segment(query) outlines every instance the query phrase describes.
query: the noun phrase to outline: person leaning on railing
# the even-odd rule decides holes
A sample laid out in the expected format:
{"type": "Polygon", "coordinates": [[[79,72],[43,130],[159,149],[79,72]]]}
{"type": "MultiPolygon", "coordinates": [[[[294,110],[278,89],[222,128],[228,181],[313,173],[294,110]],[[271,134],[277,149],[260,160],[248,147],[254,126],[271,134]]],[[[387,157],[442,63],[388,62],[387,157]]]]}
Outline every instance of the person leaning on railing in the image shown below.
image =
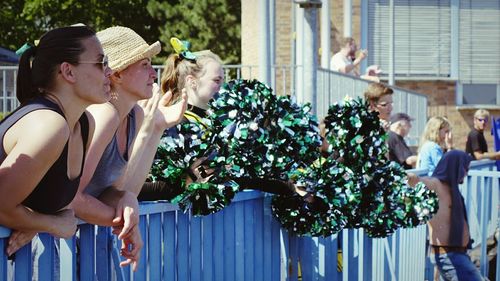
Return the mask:
{"type": "Polygon", "coordinates": [[[93,30],[82,25],[53,29],[42,36],[37,46],[25,45],[20,60],[17,81],[17,97],[22,105],[0,123],[0,194],[0,224],[13,229],[5,252],[10,255],[29,242],[37,232],[46,232],[58,237],[68,238],[75,234],[77,221],[72,210],[67,208],[77,191],[94,125],[86,110],[89,105],[106,102],[110,97],[109,77],[112,72],[107,66],[103,50],[93,30]]]}
{"type": "Polygon", "coordinates": [[[471,248],[471,238],[466,215],[466,211],[463,198],[458,187],[463,181],[467,174],[472,158],[463,151],[455,150],[450,150],[442,156],[436,167],[431,177],[426,177],[420,178],[414,174],[409,174],[409,183],[412,187],[419,181],[423,182],[429,189],[433,190],[437,193],[439,200],[439,209],[436,215],[427,223],[429,228],[430,252],[431,261],[436,265],[441,280],[466,280],[470,281],[479,280],[483,280],[479,272],[467,254],[467,250],[471,248]]]}
{"type": "Polygon", "coordinates": [[[151,58],[160,52],[161,48],[159,42],[148,45],[143,38],[129,28],[118,26],[108,28],[96,34],[109,58],[109,65],[113,72],[110,78],[112,98],[108,103],[93,106],[88,109],[95,120],[94,138],[89,148],[87,160],[78,192],[72,204],[78,217],[89,223],[114,227],[113,231],[122,241],[121,254],[127,259],[121,263],[122,267],[131,263],[134,272],[137,268],[143,243],[138,226],[139,220],[138,202],[135,194],[127,191],[128,186],[142,185],[148,172],[161,135],[165,129],[178,123],[186,106],[185,98],[171,107],[164,106],[169,99],[169,95],[161,96],[158,91],[153,91],[156,77],[156,72],[151,65],[151,58]],[[137,104],[139,100],[147,100],[141,106],[137,104]]]}

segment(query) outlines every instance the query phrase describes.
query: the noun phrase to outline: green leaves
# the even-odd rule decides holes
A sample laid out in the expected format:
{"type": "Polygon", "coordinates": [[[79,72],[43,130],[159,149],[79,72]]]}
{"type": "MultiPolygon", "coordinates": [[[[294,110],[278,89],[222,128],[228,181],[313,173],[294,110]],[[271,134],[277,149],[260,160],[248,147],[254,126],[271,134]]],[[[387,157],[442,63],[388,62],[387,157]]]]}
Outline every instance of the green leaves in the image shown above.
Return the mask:
{"type": "Polygon", "coordinates": [[[149,44],[158,41],[162,42],[163,52],[153,59],[154,64],[162,64],[167,56],[173,51],[167,41],[173,36],[191,41],[194,51],[209,49],[220,56],[228,63],[240,63],[240,38],[241,6],[239,1],[217,0],[198,1],[194,0],[167,1],[129,0],[109,0],[105,1],[93,0],[4,0],[0,14],[0,46],[15,50],[27,42],[32,42],[38,39],[48,30],[77,23],[83,23],[99,31],[111,26],[121,25],[131,28],[144,38],[149,44]]]}
{"type": "MultiPolygon", "coordinates": [[[[203,1],[193,0],[163,1],[156,0],[148,2],[147,7],[148,12],[158,21],[162,23],[158,28],[160,41],[167,42],[172,37],[190,41],[192,46],[191,51],[197,51],[209,49],[220,56],[226,63],[239,63],[241,55],[240,42],[241,6],[239,1],[221,0],[207,0],[203,1]]],[[[163,49],[168,53],[172,53],[173,51],[170,45],[164,44],[163,49]]]]}

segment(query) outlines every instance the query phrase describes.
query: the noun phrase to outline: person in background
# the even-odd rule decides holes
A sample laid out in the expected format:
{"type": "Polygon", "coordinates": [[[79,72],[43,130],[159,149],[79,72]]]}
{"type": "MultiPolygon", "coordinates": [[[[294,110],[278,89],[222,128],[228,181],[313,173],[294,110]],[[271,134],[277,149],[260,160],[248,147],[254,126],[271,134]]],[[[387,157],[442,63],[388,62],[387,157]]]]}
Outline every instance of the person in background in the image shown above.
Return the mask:
{"type": "Polygon", "coordinates": [[[397,113],[392,115],[390,119],[390,129],[388,133],[389,160],[397,162],[401,165],[406,169],[411,169],[416,166],[417,158],[413,153],[406,143],[404,138],[408,135],[412,126],[411,124],[412,118],[408,115],[404,113],[397,113]]]}
{"type": "Polygon", "coordinates": [[[358,49],[356,43],[354,39],[350,37],[345,37],[341,42],[341,47],[340,51],[333,55],[330,62],[330,68],[331,70],[355,76],[360,76],[360,75],[356,68],[368,55],[368,52],[365,50],[361,50],[357,59],[355,56],[358,49]]]}
{"type": "Polygon", "coordinates": [[[467,250],[471,247],[471,237],[466,215],[466,210],[463,198],[458,187],[463,181],[468,171],[470,162],[472,159],[469,155],[462,151],[456,150],[451,150],[445,153],[437,165],[431,177],[426,177],[420,178],[413,174],[408,174],[408,183],[413,186],[420,181],[424,183],[429,189],[435,191],[439,199],[439,209],[432,219],[428,221],[430,246],[430,258],[432,263],[434,263],[438,270],[439,280],[465,280],[470,281],[479,280],[483,280],[478,270],[467,254],[467,250]]]}
{"type": "Polygon", "coordinates": [[[130,28],[117,26],[108,28],[97,33],[105,53],[109,58],[109,65],[114,73],[110,76],[112,99],[107,103],[89,107],[89,111],[95,119],[95,137],[90,146],[78,193],[72,204],[77,216],[89,223],[114,227],[113,231],[122,241],[121,254],[127,259],[120,264],[123,266],[132,264],[133,270],[137,269],[142,241],[138,225],[139,219],[138,203],[136,194],[128,191],[129,186],[142,185],[146,178],[163,131],[179,122],[186,107],[186,97],[181,97],[179,102],[171,106],[166,106],[171,96],[167,94],[162,97],[158,90],[154,93],[154,85],[157,75],[151,64],[151,58],[160,52],[160,43],[156,42],[150,45],[130,28]],[[145,99],[141,106],[137,103],[145,99]]]}
{"type": "Polygon", "coordinates": [[[111,73],[104,51],[93,30],[82,25],[54,29],[44,34],[41,38],[37,46],[25,45],[20,60],[17,81],[17,97],[22,105],[0,122],[0,192],[4,195],[0,199],[0,224],[13,229],[6,250],[7,255],[11,255],[30,241],[39,232],[45,232],[57,237],[68,238],[75,234],[78,221],[68,206],[77,192],[90,142],[93,138],[94,120],[85,110],[89,105],[107,102],[110,98],[110,84],[109,77],[111,73]]]}
{"type": "Polygon", "coordinates": [[[467,137],[466,146],[466,152],[472,156],[474,160],[489,159],[500,160],[500,152],[488,152],[488,146],[486,140],[484,136],[484,132],[488,125],[490,117],[490,113],[486,110],[482,109],[478,109],[474,114],[473,129],[469,133],[467,137]]]}
{"type": "Polygon", "coordinates": [[[393,107],[393,97],[392,99],[393,90],[385,85],[381,83],[371,83],[365,91],[364,94],[365,99],[369,104],[370,109],[379,113],[379,117],[383,127],[387,131],[389,128],[390,122],[390,118],[393,107]]]}
{"type": "Polygon", "coordinates": [[[431,117],[427,123],[422,134],[418,151],[418,155],[417,168],[424,169],[428,169],[428,175],[431,175],[443,155],[444,152],[450,149],[451,139],[451,127],[449,121],[444,117],[431,117]]]}

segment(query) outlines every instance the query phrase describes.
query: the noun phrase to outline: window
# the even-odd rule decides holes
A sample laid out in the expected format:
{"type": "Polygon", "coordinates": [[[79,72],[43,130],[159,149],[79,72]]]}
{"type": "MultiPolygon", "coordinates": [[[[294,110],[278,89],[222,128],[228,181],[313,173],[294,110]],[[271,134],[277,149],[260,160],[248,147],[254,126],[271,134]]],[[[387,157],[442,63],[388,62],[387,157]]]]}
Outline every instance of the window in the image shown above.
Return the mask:
{"type": "MultiPolygon", "coordinates": [[[[395,75],[401,77],[450,77],[451,19],[450,0],[431,1],[427,0],[394,0],[395,34],[394,42],[395,54],[395,75]]],[[[389,11],[390,7],[389,0],[367,0],[368,10],[368,17],[367,22],[368,34],[367,47],[369,52],[368,64],[377,64],[387,71],[389,67],[390,22],[389,11]]]]}
{"type": "Polygon", "coordinates": [[[457,86],[462,88],[458,91],[461,91],[461,102],[457,103],[465,105],[470,104],[495,105],[499,103],[497,95],[497,88],[498,88],[496,84],[461,84],[457,86]]]}

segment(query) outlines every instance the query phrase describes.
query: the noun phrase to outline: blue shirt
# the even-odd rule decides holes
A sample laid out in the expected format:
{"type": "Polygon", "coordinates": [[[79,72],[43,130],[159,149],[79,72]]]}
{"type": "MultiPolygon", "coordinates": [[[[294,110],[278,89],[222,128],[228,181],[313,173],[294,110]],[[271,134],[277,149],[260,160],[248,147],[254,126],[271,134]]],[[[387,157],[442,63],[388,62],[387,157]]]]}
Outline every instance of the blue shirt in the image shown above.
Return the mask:
{"type": "Polygon", "coordinates": [[[436,143],[432,141],[426,141],[420,150],[418,157],[418,163],[417,167],[420,169],[428,169],[428,176],[431,176],[438,163],[443,155],[443,151],[441,147],[436,143]]]}

